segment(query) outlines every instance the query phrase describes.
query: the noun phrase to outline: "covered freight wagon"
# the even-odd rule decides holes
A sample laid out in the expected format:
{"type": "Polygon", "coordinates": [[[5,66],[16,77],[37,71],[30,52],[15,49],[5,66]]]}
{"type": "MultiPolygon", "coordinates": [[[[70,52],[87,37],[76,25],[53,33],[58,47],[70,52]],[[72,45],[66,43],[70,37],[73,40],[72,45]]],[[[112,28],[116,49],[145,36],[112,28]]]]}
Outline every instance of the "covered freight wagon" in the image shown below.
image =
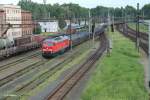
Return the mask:
{"type": "Polygon", "coordinates": [[[29,37],[22,37],[14,39],[15,46],[18,46],[26,44],[31,43],[31,36],[27,36],[29,37]]]}

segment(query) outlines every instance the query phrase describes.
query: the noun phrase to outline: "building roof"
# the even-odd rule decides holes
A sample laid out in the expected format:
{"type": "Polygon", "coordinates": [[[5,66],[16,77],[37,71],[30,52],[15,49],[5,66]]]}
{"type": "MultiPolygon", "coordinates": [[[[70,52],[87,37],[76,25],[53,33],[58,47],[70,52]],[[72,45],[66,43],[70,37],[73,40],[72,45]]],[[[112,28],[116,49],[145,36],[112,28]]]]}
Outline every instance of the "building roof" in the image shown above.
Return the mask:
{"type": "Polygon", "coordinates": [[[10,8],[21,9],[21,7],[17,5],[9,4],[0,4],[0,8],[10,8]]]}

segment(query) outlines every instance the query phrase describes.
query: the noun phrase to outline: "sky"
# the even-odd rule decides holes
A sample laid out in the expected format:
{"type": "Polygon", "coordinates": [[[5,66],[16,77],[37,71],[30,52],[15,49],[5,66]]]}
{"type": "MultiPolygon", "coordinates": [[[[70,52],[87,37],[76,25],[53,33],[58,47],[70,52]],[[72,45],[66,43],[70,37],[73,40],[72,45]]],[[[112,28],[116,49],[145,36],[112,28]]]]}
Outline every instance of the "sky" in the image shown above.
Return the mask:
{"type": "MultiPolygon", "coordinates": [[[[83,7],[89,8],[93,8],[99,5],[109,7],[122,7],[120,6],[125,7],[126,5],[130,5],[136,7],[137,3],[140,3],[140,8],[141,8],[146,4],[150,3],[150,0],[47,0],[47,4],[48,3],[52,4],[57,3],[61,4],[66,3],[74,3],[78,4],[83,7]]],[[[20,0],[0,0],[0,4],[17,4],[19,1],[20,0]]],[[[31,0],[34,2],[43,3],[43,0],[31,0]]]]}

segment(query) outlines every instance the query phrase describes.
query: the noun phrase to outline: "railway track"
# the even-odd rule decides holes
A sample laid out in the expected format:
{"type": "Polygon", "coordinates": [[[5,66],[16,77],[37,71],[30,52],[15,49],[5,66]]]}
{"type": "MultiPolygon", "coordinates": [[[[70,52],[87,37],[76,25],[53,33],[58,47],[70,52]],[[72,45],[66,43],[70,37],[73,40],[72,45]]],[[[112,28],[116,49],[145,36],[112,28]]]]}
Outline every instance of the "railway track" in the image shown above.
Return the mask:
{"type": "MultiPolygon", "coordinates": [[[[55,58],[51,61],[55,63],[50,63],[52,64],[44,69],[48,69],[47,70],[41,73],[37,76],[36,77],[34,80],[26,82],[26,83],[20,84],[18,85],[22,87],[17,88],[13,91],[14,93],[12,94],[23,95],[24,93],[28,93],[26,92],[30,91],[35,88],[43,82],[49,77],[50,77],[55,73],[62,68],[63,68],[63,65],[68,63],[72,61],[74,59],[78,57],[77,55],[79,55],[83,53],[84,52],[79,49],[84,49],[80,47],[81,48],[76,49],[78,48],[74,48],[77,50],[74,51],[66,57],[66,55],[61,55],[60,57],[56,57],[56,60],[55,58]],[[57,64],[56,62],[57,60],[57,64]]],[[[37,73],[41,71],[42,70],[37,70],[39,69],[45,70],[41,68],[45,66],[38,66],[37,65],[36,70],[34,73],[37,73]]],[[[45,64],[40,64],[43,65],[45,64]]],[[[86,51],[86,48],[85,49],[86,51]]],[[[46,65],[46,62],[45,63],[46,65]]]]}
{"type": "Polygon", "coordinates": [[[0,66],[0,72],[11,67],[13,67],[13,66],[25,61],[26,61],[31,58],[36,57],[38,57],[40,54],[40,52],[37,52],[37,53],[30,55],[24,57],[14,61],[0,66]]]}
{"type": "Polygon", "coordinates": [[[92,55],[80,66],[79,67],[79,68],[71,73],[65,78],[63,82],[62,82],[50,93],[46,99],[49,100],[62,100],[75,85],[84,75],[95,63],[102,55],[103,53],[106,49],[107,44],[107,40],[105,35],[103,32],[103,35],[102,33],[100,37],[101,41],[100,46],[93,55],[92,55]]]}
{"type": "MultiPolygon", "coordinates": [[[[19,77],[24,74],[31,70],[32,70],[36,67],[42,65],[46,62],[47,62],[47,60],[44,60],[40,61],[35,62],[37,63],[28,64],[30,65],[23,67],[25,68],[19,69],[19,70],[15,72],[15,71],[8,74],[7,75],[6,77],[3,73],[4,76],[1,76],[0,83],[0,87],[11,81],[12,81],[18,77],[19,77]]],[[[7,70],[7,72],[8,72],[8,71],[7,70]]],[[[5,73],[5,72],[4,71],[4,73],[5,73]]]]}
{"type": "MultiPolygon", "coordinates": [[[[42,73],[32,81],[30,82],[29,82],[20,88],[18,88],[15,92],[16,94],[20,94],[20,96],[27,92],[31,91],[31,89],[33,89],[37,87],[39,85],[45,81],[54,74],[58,71],[62,69],[64,65],[70,62],[76,58],[78,57],[74,55],[79,52],[75,52],[77,53],[74,53],[65,59],[61,61],[60,62],[55,64],[54,66],[50,68],[46,71],[42,73]]],[[[80,52],[79,54],[81,54],[80,52]]]]}
{"type": "MultiPolygon", "coordinates": [[[[148,41],[148,34],[143,32],[139,32],[139,36],[143,39],[147,41],[148,41]]],[[[136,31],[128,26],[127,27],[128,31],[131,33],[136,33],[136,31]]]]}
{"type": "MultiPolygon", "coordinates": [[[[116,28],[121,34],[122,32],[124,36],[129,37],[132,41],[136,42],[136,31],[133,30],[127,27],[127,30],[124,29],[123,25],[117,25],[116,28]],[[125,31],[124,32],[124,30],[125,30],[125,31]]],[[[145,51],[146,54],[148,54],[148,34],[145,34],[140,32],[139,35],[140,33],[140,44],[139,44],[141,48],[145,51]]]]}

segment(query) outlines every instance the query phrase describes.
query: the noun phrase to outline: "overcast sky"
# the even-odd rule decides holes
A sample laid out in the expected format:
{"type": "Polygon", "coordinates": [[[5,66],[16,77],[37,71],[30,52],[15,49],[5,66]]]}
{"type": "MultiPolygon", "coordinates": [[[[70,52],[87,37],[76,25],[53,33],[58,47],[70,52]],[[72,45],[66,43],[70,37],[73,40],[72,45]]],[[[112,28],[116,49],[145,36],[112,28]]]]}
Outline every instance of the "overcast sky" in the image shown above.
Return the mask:
{"type": "MultiPolygon", "coordinates": [[[[135,7],[136,7],[136,5],[139,1],[140,5],[140,8],[144,6],[144,4],[146,4],[150,3],[150,0],[47,0],[47,3],[53,4],[56,3],[62,4],[65,3],[70,3],[70,2],[78,4],[81,6],[88,8],[93,8],[99,5],[110,7],[121,7],[121,6],[125,7],[127,5],[131,5],[135,7]]],[[[18,0],[0,0],[0,4],[12,4],[10,3],[16,4],[20,1],[18,0]]],[[[32,0],[32,1],[40,3],[43,3],[43,0],[32,0]]]]}

